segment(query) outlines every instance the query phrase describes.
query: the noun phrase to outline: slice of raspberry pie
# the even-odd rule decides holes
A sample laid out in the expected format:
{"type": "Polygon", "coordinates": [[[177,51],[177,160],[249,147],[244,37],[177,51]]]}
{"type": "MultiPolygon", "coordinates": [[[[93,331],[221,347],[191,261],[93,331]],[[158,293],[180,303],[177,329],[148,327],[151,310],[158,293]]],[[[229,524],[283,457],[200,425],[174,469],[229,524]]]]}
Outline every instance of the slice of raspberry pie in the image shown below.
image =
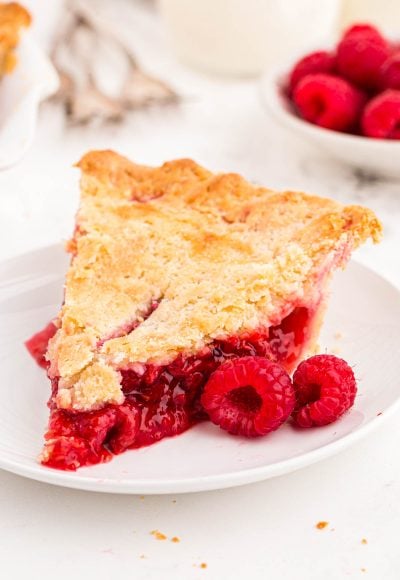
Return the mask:
{"type": "Polygon", "coordinates": [[[205,382],[223,361],[243,356],[269,357],[291,371],[306,351],[314,350],[321,322],[327,286],[333,268],[345,265],[352,251],[369,237],[378,242],[381,226],[372,211],[358,206],[343,206],[331,200],[294,192],[279,193],[251,185],[236,174],[214,175],[190,160],[171,161],[158,168],[139,166],[110,151],[89,152],[78,164],[82,171],[82,195],[74,236],[68,247],[72,258],[66,281],[65,299],[59,318],[27,343],[29,350],[47,370],[52,383],[49,424],[41,463],[61,469],[73,469],[107,460],[129,448],[137,448],[177,434],[206,417],[200,399],[205,382]]]}
{"type": "Polygon", "coordinates": [[[29,13],[24,7],[19,4],[14,2],[4,3],[0,2],[0,77],[7,73],[11,72],[14,68],[16,63],[15,49],[19,41],[21,29],[30,25],[31,21],[31,17],[29,13]]]}

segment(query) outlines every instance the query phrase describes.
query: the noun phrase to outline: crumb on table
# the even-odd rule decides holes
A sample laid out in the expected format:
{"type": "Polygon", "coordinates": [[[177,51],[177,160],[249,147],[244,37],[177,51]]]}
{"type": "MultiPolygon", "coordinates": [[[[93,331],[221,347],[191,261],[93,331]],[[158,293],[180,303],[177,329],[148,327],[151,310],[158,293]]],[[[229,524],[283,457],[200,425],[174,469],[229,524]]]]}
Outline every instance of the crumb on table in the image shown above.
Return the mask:
{"type": "Polygon", "coordinates": [[[361,543],[361,544],[365,544],[364,545],[368,543],[366,538],[362,538],[361,543]]]}
{"type": "Polygon", "coordinates": [[[167,538],[167,536],[159,531],[160,530],[154,530],[150,532],[151,536],[152,534],[154,538],[158,540],[166,540],[167,538]]]}
{"type": "Polygon", "coordinates": [[[319,521],[316,525],[315,527],[320,530],[325,529],[329,524],[329,522],[325,521],[319,521]]]}
{"type": "Polygon", "coordinates": [[[179,543],[180,542],[180,538],[176,536],[175,536],[171,538],[171,542],[175,543],[179,543]]]}
{"type": "Polygon", "coordinates": [[[203,562],[200,564],[200,568],[204,569],[207,568],[207,563],[203,562]]]}

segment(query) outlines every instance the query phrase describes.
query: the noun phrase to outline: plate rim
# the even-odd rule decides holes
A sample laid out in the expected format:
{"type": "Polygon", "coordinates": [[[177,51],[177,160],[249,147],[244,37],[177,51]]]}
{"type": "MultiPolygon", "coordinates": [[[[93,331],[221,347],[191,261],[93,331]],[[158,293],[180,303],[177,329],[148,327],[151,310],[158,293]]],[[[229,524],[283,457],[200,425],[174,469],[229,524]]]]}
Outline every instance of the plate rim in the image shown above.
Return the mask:
{"type": "MultiPolygon", "coordinates": [[[[236,471],[198,477],[191,477],[171,478],[162,480],[156,479],[141,479],[124,478],[114,479],[105,477],[97,478],[89,477],[76,472],[60,471],[39,465],[24,465],[15,460],[0,456],[0,469],[44,483],[78,490],[105,493],[156,495],[189,493],[230,488],[268,479],[292,472],[311,465],[321,460],[330,458],[363,438],[379,426],[400,408],[400,392],[398,397],[379,415],[332,442],[293,457],[269,464],[236,471]]],[[[62,244],[51,244],[12,257],[0,262],[0,267],[10,265],[14,262],[45,251],[60,251],[62,244]]],[[[390,281],[374,270],[352,258],[351,265],[377,278],[400,296],[400,290],[390,281]]]]}
{"type": "Polygon", "coordinates": [[[323,460],[331,458],[362,439],[381,425],[400,408],[400,396],[382,414],[361,426],[356,430],[331,443],[289,459],[272,464],[233,472],[193,478],[168,479],[161,482],[156,479],[141,480],[100,478],[96,479],[79,475],[74,475],[78,472],[60,471],[38,465],[34,467],[21,465],[15,462],[0,457],[0,468],[11,473],[39,482],[66,488],[92,492],[131,495],[164,495],[194,493],[227,489],[263,481],[294,472],[323,460]]]}

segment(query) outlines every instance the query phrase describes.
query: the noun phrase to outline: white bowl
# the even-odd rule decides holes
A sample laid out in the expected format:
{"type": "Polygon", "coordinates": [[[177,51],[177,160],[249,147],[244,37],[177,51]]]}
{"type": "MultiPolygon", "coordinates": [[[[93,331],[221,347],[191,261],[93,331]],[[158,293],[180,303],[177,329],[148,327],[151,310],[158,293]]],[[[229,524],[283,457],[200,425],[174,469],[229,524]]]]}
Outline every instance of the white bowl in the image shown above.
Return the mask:
{"type": "Polygon", "coordinates": [[[0,170],[6,169],[19,161],[27,151],[33,141],[40,102],[55,92],[59,85],[58,76],[53,66],[48,58],[42,51],[27,31],[22,36],[17,52],[17,65],[11,74],[6,75],[0,82],[0,170]]]}
{"type": "Polygon", "coordinates": [[[329,157],[334,158],[369,174],[375,174],[380,176],[400,178],[400,141],[375,139],[347,134],[319,127],[301,119],[296,115],[288,98],[284,93],[284,89],[289,73],[295,60],[292,60],[287,66],[266,74],[261,81],[261,93],[263,102],[271,114],[280,124],[317,147],[320,151],[324,151],[329,157]]]}

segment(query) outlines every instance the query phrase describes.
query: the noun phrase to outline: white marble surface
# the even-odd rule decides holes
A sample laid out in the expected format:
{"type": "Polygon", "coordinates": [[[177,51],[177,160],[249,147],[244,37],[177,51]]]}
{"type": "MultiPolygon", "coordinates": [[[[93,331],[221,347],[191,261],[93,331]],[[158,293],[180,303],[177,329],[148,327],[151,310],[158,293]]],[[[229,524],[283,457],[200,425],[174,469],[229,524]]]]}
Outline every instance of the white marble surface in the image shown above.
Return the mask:
{"type": "MultiPolygon", "coordinates": [[[[92,578],[178,579],[225,578],[335,580],[348,577],[396,580],[400,577],[400,556],[397,539],[400,522],[400,460],[398,450],[400,430],[398,413],[367,439],[337,457],[288,476],[232,490],[175,497],[126,497],[88,493],[47,486],[0,471],[0,571],[3,578],[92,578]],[[182,540],[178,543],[154,540],[149,531],[156,529],[182,540]],[[314,526],[320,519],[329,521],[329,527],[321,532],[314,526]],[[201,562],[207,562],[206,570],[199,567],[201,562]]],[[[366,204],[375,210],[385,225],[385,239],[379,247],[365,246],[356,257],[400,286],[400,182],[375,181],[356,174],[353,170],[336,164],[277,128],[262,110],[256,81],[228,81],[199,75],[177,64],[165,43],[160,23],[140,5],[124,23],[132,33],[132,44],[147,69],[168,80],[184,97],[181,106],[133,113],[123,126],[85,129],[66,129],[59,109],[50,103],[43,107],[34,146],[20,165],[0,174],[0,259],[66,239],[71,231],[78,198],[77,171],[71,167],[88,148],[113,148],[143,163],[159,163],[169,158],[190,156],[214,170],[238,171],[252,180],[277,188],[294,188],[331,196],[343,201],[366,204]]],[[[50,15],[41,13],[38,0],[30,3],[36,14],[38,36],[45,43],[50,26],[50,15]]],[[[108,20],[117,22],[119,16],[114,3],[108,3],[108,20]]]]}

